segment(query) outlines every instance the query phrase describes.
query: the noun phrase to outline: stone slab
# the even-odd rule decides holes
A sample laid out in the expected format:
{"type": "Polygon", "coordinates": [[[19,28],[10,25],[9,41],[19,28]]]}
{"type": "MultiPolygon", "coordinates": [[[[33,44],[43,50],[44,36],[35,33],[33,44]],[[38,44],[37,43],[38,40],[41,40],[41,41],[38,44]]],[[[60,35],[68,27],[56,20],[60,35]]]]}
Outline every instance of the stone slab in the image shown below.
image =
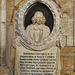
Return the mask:
{"type": "Polygon", "coordinates": [[[56,66],[57,62],[56,64],[57,58],[57,52],[58,48],[57,47],[53,47],[50,49],[45,50],[41,51],[37,51],[29,50],[21,46],[17,46],[16,48],[16,52],[15,67],[15,75],[24,75],[22,74],[27,75],[46,75],[44,74],[48,75],[46,74],[52,75],[56,75],[56,71],[57,65],[56,66]]]}

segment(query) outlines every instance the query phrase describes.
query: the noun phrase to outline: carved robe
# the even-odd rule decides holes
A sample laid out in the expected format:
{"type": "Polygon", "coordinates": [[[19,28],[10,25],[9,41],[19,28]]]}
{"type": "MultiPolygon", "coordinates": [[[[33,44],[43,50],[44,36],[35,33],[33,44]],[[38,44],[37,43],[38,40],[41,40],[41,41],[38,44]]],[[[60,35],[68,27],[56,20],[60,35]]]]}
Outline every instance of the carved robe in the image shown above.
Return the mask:
{"type": "Polygon", "coordinates": [[[40,24],[42,25],[35,24],[37,25],[30,24],[32,25],[30,25],[26,28],[26,32],[27,36],[36,42],[40,42],[44,39],[48,37],[47,36],[50,34],[50,29],[45,25],[40,24]]]}

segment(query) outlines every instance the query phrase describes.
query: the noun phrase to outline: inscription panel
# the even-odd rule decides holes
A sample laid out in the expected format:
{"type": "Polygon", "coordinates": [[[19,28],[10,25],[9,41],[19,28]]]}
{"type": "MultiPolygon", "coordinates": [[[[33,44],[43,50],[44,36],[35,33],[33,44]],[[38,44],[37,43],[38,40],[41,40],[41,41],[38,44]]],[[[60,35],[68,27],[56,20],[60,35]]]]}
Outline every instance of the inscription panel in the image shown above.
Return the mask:
{"type": "Polygon", "coordinates": [[[45,74],[46,75],[53,75],[53,73],[56,69],[55,66],[56,60],[56,56],[52,53],[22,53],[24,54],[20,56],[19,62],[20,64],[19,63],[20,69],[20,75],[24,75],[22,74],[29,75],[35,75],[36,74],[41,75],[45,74]]]}
{"type": "Polygon", "coordinates": [[[57,48],[52,48],[47,50],[41,51],[31,51],[24,48],[25,49],[18,47],[17,48],[16,52],[17,50],[16,55],[17,53],[16,57],[17,61],[16,60],[16,65],[15,69],[16,67],[16,72],[14,72],[18,74],[16,75],[56,75],[56,61],[57,57],[56,59],[57,55],[57,48]]]}

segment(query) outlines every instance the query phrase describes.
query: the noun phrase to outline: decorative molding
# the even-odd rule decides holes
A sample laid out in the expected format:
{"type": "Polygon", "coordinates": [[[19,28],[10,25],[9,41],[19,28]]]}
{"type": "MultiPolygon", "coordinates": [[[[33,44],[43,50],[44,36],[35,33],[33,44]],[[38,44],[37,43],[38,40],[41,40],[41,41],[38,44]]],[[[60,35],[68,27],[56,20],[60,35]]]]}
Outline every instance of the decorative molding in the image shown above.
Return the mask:
{"type": "Polygon", "coordinates": [[[22,45],[26,46],[31,49],[36,50],[42,50],[46,49],[50,47],[55,43],[56,43],[57,39],[58,38],[60,34],[60,29],[59,31],[60,25],[60,15],[59,8],[55,6],[54,2],[52,0],[48,1],[50,0],[29,0],[28,2],[21,6],[23,7],[19,8],[16,14],[16,20],[15,18],[16,26],[15,24],[17,36],[20,36],[18,38],[22,45]],[[46,5],[51,11],[53,15],[54,19],[54,26],[53,30],[49,36],[44,40],[40,43],[38,44],[34,42],[32,42],[34,41],[29,38],[27,36],[25,32],[24,25],[24,17],[26,16],[27,10],[31,5],[37,2],[38,2],[38,1],[46,5]]]}

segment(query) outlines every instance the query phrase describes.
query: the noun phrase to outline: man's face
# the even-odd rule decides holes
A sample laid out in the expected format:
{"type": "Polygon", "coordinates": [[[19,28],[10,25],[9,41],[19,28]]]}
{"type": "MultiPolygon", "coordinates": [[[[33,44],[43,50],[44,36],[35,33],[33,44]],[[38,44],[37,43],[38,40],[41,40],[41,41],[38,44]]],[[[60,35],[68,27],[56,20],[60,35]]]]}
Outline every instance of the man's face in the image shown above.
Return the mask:
{"type": "Polygon", "coordinates": [[[37,24],[40,24],[38,25],[42,24],[42,17],[40,15],[39,18],[38,16],[36,20],[37,24]]]}

